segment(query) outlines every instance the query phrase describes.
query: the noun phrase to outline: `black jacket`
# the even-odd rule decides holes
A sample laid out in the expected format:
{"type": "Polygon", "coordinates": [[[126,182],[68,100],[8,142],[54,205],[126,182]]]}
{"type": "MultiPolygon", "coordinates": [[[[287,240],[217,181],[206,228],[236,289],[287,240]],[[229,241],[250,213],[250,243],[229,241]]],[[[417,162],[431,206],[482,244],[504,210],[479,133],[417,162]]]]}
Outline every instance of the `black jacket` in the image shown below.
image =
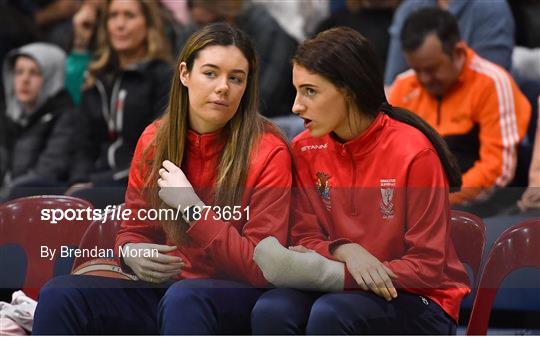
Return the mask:
{"type": "Polygon", "coordinates": [[[76,148],[71,171],[70,183],[91,181],[98,186],[126,180],[128,175],[133,153],[138,139],[145,127],[162,114],[168,101],[169,90],[173,72],[171,66],[161,60],[155,60],[139,64],[131,69],[122,71],[115,75],[109,75],[103,74],[96,79],[96,83],[91,87],[83,92],[77,118],[77,132],[74,144],[76,148]]]}
{"type": "Polygon", "coordinates": [[[33,114],[25,126],[18,124],[7,118],[4,110],[0,118],[0,181],[4,181],[4,177],[8,171],[13,181],[28,178],[39,178],[57,180],[67,180],[70,161],[69,154],[73,131],[73,104],[67,92],[62,90],[48,101],[33,114]]]}

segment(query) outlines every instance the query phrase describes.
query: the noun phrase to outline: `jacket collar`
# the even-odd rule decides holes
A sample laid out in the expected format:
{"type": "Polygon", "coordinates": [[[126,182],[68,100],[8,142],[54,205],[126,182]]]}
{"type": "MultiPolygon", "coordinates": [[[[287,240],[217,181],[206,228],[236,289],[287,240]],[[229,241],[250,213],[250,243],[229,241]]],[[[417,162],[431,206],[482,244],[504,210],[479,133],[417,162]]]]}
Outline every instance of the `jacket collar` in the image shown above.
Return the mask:
{"type": "Polygon", "coordinates": [[[380,135],[389,118],[386,114],[380,112],[365,131],[356,137],[346,142],[340,142],[333,133],[326,136],[325,137],[330,146],[335,152],[344,157],[358,157],[363,156],[370,152],[376,146],[380,139],[380,135]]]}
{"type": "Polygon", "coordinates": [[[215,156],[223,150],[224,145],[226,141],[227,131],[223,129],[210,133],[204,134],[200,134],[190,129],[187,133],[187,148],[189,152],[190,156],[193,155],[204,158],[210,158],[215,156]]]}

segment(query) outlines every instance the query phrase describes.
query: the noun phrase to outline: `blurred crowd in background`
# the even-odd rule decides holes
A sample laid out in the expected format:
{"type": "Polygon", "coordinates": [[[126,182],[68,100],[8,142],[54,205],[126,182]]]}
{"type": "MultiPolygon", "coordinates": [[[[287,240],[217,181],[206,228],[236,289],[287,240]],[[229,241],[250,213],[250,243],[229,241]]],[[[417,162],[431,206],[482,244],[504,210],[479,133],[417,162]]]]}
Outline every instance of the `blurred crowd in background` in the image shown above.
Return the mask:
{"type": "MultiPolygon", "coordinates": [[[[332,27],[345,26],[354,28],[371,41],[379,58],[389,92],[397,76],[409,68],[401,43],[401,31],[406,18],[421,7],[440,6],[456,16],[462,40],[479,56],[507,70],[519,88],[513,95],[524,95],[532,107],[530,117],[522,120],[526,133],[507,146],[518,148],[514,166],[503,181],[492,182],[482,188],[491,194],[471,210],[482,216],[525,212],[540,209],[540,192],[533,188],[540,186],[540,154],[533,155],[540,90],[540,20],[540,1],[532,0],[507,1],[457,0],[274,0],[163,0],[159,1],[127,0],[0,0],[0,57],[3,61],[0,104],[0,201],[29,195],[66,194],[91,200],[96,207],[122,203],[133,151],[139,136],[146,126],[162,115],[167,104],[169,88],[177,57],[189,35],[203,25],[224,20],[238,26],[253,39],[260,58],[261,113],[276,122],[290,139],[303,130],[303,121],[291,114],[295,93],[291,80],[291,60],[298,43],[332,27]],[[496,191],[510,186],[517,188],[501,193],[496,191]]],[[[470,200],[453,205],[470,210],[470,200]]]]}

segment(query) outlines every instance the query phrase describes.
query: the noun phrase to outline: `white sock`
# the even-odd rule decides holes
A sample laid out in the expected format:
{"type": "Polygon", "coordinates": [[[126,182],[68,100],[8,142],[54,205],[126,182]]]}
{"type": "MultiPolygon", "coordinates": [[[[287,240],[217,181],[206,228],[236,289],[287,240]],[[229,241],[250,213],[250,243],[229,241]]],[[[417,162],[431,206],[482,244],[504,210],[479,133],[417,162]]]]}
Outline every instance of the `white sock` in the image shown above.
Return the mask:
{"type": "Polygon", "coordinates": [[[271,236],[264,239],[255,247],[253,259],[262,271],[266,280],[277,287],[283,287],[333,292],[344,290],[344,264],[340,262],[328,259],[314,252],[301,253],[290,250],[282,246],[276,238],[271,236]]]}

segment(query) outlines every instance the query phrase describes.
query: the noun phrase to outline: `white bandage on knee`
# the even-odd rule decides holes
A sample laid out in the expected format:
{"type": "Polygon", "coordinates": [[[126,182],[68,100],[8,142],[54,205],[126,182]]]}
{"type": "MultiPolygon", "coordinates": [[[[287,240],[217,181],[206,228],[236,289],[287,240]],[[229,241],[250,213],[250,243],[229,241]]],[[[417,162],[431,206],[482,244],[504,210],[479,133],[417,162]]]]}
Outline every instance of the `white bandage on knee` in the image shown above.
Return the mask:
{"type": "Polygon", "coordinates": [[[253,259],[262,271],[266,280],[277,287],[283,287],[323,291],[342,291],[344,288],[344,267],[343,263],[328,259],[314,252],[301,253],[284,248],[275,237],[268,237],[258,243],[255,249],[253,259]]]}

